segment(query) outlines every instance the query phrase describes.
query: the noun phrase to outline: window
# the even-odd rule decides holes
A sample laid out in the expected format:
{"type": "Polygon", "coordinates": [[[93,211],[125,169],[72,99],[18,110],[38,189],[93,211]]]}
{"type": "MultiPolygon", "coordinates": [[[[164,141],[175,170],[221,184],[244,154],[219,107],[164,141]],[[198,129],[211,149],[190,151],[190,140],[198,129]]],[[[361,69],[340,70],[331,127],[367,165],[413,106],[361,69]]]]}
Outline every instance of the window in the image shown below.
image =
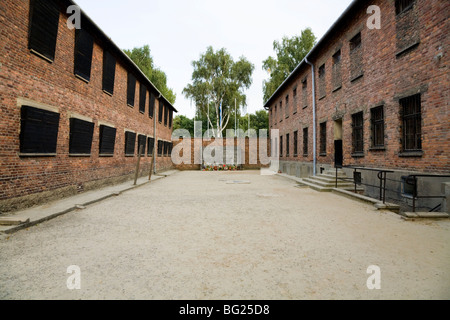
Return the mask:
{"type": "Polygon", "coordinates": [[[371,136],[372,144],[372,148],[384,148],[384,106],[380,106],[375,108],[371,109],[371,128],[372,138],[371,136]]]}
{"type": "Polygon", "coordinates": [[[156,100],[155,95],[151,92],[150,91],[149,108],[149,117],[152,118],[154,117],[155,103],[155,98],[156,100]]]}
{"type": "Polygon", "coordinates": [[[350,41],[350,69],[351,81],[354,81],[358,79],[363,76],[363,63],[362,46],[362,42],[361,33],[359,33],[353,37],[350,41]]]}
{"type": "Polygon", "coordinates": [[[94,123],[82,120],[75,118],[70,118],[70,129],[69,154],[74,155],[91,155],[92,138],[93,140],[94,123]]]}
{"type": "Polygon", "coordinates": [[[139,106],[139,110],[141,113],[145,113],[146,102],[147,90],[146,86],[141,83],[140,85],[140,89],[139,106]]]}
{"type": "Polygon", "coordinates": [[[162,123],[163,117],[164,106],[162,101],[159,101],[159,106],[158,119],[159,123],[162,123]]]}
{"type": "Polygon", "coordinates": [[[274,117],[274,123],[272,124],[276,125],[277,121],[277,104],[275,104],[274,108],[275,112],[274,117]]]}
{"type": "Polygon", "coordinates": [[[289,134],[286,134],[286,157],[289,157],[290,153],[290,138],[289,134]]]}
{"type": "Polygon", "coordinates": [[[396,0],[395,2],[396,10],[396,14],[398,15],[412,8],[415,2],[415,0],[396,0]]]}
{"type": "Polygon", "coordinates": [[[319,72],[318,70],[319,78],[319,99],[324,98],[326,95],[326,73],[325,64],[323,64],[323,65],[319,67],[319,72]]]}
{"type": "Polygon", "coordinates": [[[297,157],[298,153],[298,131],[295,131],[294,133],[293,140],[294,138],[293,144],[294,142],[294,157],[297,157]]]}
{"type": "Polygon", "coordinates": [[[303,109],[307,108],[308,106],[308,93],[307,78],[305,78],[302,82],[302,101],[303,109]]]}
{"type": "Polygon", "coordinates": [[[129,106],[134,107],[135,96],[136,84],[136,79],[135,77],[132,73],[128,73],[127,88],[127,103],[129,106]]]}
{"type": "Polygon", "coordinates": [[[303,156],[307,157],[308,155],[308,128],[304,128],[303,131],[303,156]]]}
{"type": "Polygon", "coordinates": [[[293,90],[293,114],[296,114],[297,112],[297,88],[296,86],[293,90]]]}
{"type": "Polygon", "coordinates": [[[169,142],[169,147],[168,156],[171,157],[173,148],[173,142],[171,142],[170,144],[169,142]]]}
{"type": "Polygon", "coordinates": [[[286,96],[285,112],[285,117],[288,118],[289,118],[289,95],[286,96]]]}
{"type": "Polygon", "coordinates": [[[138,154],[140,151],[141,145],[142,147],[142,151],[141,156],[145,155],[147,141],[147,137],[144,135],[138,135],[138,154]]]}
{"type": "Polygon", "coordinates": [[[324,122],[320,124],[320,155],[325,156],[326,156],[327,152],[327,124],[328,123],[324,122]]]}
{"type": "Polygon", "coordinates": [[[332,76],[333,80],[333,91],[335,91],[341,88],[342,87],[341,68],[341,50],[338,50],[333,56],[333,68],[332,72],[333,72],[332,76]]]}
{"type": "Polygon", "coordinates": [[[362,154],[364,151],[364,139],[363,122],[364,124],[363,117],[363,112],[360,112],[353,115],[352,116],[352,136],[353,154],[356,155],[362,154]]]}
{"type": "Polygon", "coordinates": [[[403,151],[422,151],[421,124],[421,96],[422,95],[418,94],[413,96],[401,99],[400,102],[402,114],[402,129],[403,137],[402,142],[403,151]]]}
{"type": "Polygon", "coordinates": [[[128,156],[134,156],[135,154],[135,153],[136,133],[130,132],[126,131],[128,132],[125,132],[125,155],[128,156]]]}
{"type": "Polygon", "coordinates": [[[169,107],[167,106],[166,105],[164,112],[164,126],[167,126],[168,124],[169,111],[169,107]]]}
{"type": "Polygon", "coordinates": [[[279,106],[280,118],[280,122],[284,121],[283,120],[283,116],[282,111],[283,103],[284,102],[280,101],[279,106]]]}
{"type": "Polygon", "coordinates": [[[74,69],[74,73],[79,77],[88,82],[90,81],[92,61],[93,48],[94,40],[92,36],[84,29],[76,29],[75,36],[75,48],[74,69]]]}
{"type": "Polygon", "coordinates": [[[161,157],[163,153],[163,141],[159,140],[158,141],[158,156],[161,157]]]}
{"type": "Polygon", "coordinates": [[[151,137],[149,137],[147,143],[147,155],[149,156],[153,156],[154,149],[155,139],[151,137]]]}
{"type": "Polygon", "coordinates": [[[164,151],[163,153],[165,157],[167,157],[169,152],[169,142],[165,141],[164,144],[164,151]]]}
{"type": "Polygon", "coordinates": [[[280,136],[280,149],[279,147],[280,151],[280,157],[283,157],[283,136],[280,136]]]}
{"type": "Polygon", "coordinates": [[[116,129],[108,126],[102,125],[100,125],[99,130],[100,134],[99,139],[99,155],[102,156],[112,156],[114,153],[116,134],[116,129]]]}
{"type": "Polygon", "coordinates": [[[104,50],[103,57],[103,73],[102,86],[104,91],[112,95],[114,92],[115,73],[116,65],[116,60],[108,51],[104,50]]]}
{"type": "Polygon", "coordinates": [[[29,41],[29,49],[34,53],[42,57],[48,61],[52,62],[55,57],[56,44],[58,31],[59,17],[60,13],[57,5],[55,1],[43,0],[31,0],[31,7],[29,41]]]}
{"type": "Polygon", "coordinates": [[[173,118],[173,110],[170,110],[169,115],[169,128],[172,128],[173,118]]]}
{"type": "Polygon", "coordinates": [[[49,155],[56,154],[57,140],[60,115],[57,113],[39,109],[28,106],[22,106],[21,111],[20,147],[20,154],[30,154],[49,155]]]}

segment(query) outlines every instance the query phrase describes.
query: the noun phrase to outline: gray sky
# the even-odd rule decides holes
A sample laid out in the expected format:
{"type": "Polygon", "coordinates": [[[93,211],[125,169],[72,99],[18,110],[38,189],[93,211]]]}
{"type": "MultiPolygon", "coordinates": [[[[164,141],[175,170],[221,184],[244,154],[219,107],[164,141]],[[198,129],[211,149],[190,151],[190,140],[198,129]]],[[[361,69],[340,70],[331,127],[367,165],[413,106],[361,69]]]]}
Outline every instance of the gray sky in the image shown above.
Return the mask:
{"type": "Polygon", "coordinates": [[[193,118],[196,107],[182,95],[182,90],[191,81],[192,69],[191,62],[198,59],[210,44],[215,50],[226,48],[236,61],[240,56],[244,56],[255,65],[252,87],[246,91],[249,112],[253,113],[263,108],[262,82],[269,77],[262,69],[262,62],[270,55],[274,56],[273,41],[280,40],[284,36],[290,37],[300,34],[303,29],[310,26],[319,40],[344,11],[353,0],[229,0],[225,1],[209,0],[126,0],[75,0],[85,13],[122,49],[130,49],[148,44],[156,66],[165,72],[168,78],[168,86],[176,92],[177,98],[175,105],[180,114],[193,118]]]}

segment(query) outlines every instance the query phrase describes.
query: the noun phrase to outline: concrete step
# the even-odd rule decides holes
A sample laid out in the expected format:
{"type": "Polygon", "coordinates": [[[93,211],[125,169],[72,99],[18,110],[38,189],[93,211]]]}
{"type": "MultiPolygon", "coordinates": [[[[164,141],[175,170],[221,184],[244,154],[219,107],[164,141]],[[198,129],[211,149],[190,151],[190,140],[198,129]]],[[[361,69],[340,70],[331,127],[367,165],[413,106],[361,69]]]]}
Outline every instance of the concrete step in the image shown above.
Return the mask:
{"type": "MultiPolygon", "coordinates": [[[[334,183],[336,181],[336,177],[332,177],[319,175],[314,177],[312,176],[308,178],[319,180],[319,181],[332,182],[334,183]]],[[[353,183],[353,180],[346,180],[349,178],[339,177],[338,178],[338,182],[347,183],[353,183]]]]}
{"type": "MultiPolygon", "coordinates": [[[[333,179],[332,181],[328,180],[322,180],[311,177],[312,178],[306,178],[302,180],[305,181],[311,184],[313,184],[317,185],[321,187],[327,187],[332,188],[336,187],[336,183],[333,179]]],[[[349,188],[353,186],[353,185],[354,184],[343,181],[338,181],[338,187],[349,187],[349,188]]]]}
{"type": "Polygon", "coordinates": [[[401,215],[406,219],[446,219],[450,218],[450,215],[444,212],[402,212],[401,215]]]}
{"type": "Polygon", "coordinates": [[[307,181],[307,179],[302,179],[302,180],[301,184],[305,185],[309,187],[314,190],[321,192],[331,192],[333,188],[331,187],[321,186],[315,183],[307,181]]]}

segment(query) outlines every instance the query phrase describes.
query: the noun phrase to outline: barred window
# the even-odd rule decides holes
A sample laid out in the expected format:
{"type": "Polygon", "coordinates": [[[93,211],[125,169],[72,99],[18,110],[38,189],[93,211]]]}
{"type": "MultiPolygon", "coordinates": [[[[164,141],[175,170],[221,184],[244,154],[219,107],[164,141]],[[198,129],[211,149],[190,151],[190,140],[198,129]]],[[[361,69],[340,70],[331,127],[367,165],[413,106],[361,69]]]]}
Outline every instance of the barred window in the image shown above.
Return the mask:
{"type": "Polygon", "coordinates": [[[359,154],[364,152],[364,132],[363,127],[364,129],[363,122],[364,124],[363,117],[363,112],[360,112],[353,115],[352,116],[352,136],[353,154],[359,154]]]}
{"type": "Polygon", "coordinates": [[[87,155],[91,154],[91,149],[93,137],[94,123],[74,118],[70,118],[70,130],[69,153],[73,155],[87,155]]]}
{"type": "Polygon", "coordinates": [[[134,75],[132,73],[128,73],[127,88],[127,104],[132,107],[134,107],[135,98],[136,84],[136,79],[134,75]]]}
{"type": "Polygon", "coordinates": [[[58,30],[60,12],[56,1],[52,0],[32,0],[30,8],[31,10],[30,18],[29,43],[29,49],[36,54],[51,62],[54,60],[55,56],[56,45],[58,30]]]}
{"type": "Polygon", "coordinates": [[[94,41],[93,37],[84,29],[76,29],[75,36],[75,49],[74,68],[74,74],[89,82],[91,74],[92,58],[94,41]]]}
{"type": "Polygon", "coordinates": [[[322,155],[326,155],[327,153],[327,124],[328,123],[324,122],[320,124],[320,154],[322,155]]]}
{"type": "Polygon", "coordinates": [[[99,148],[99,154],[105,156],[109,155],[113,155],[114,153],[116,134],[116,129],[108,126],[102,125],[100,125],[99,148]]]}
{"type": "Polygon", "coordinates": [[[158,156],[161,157],[163,153],[163,142],[162,140],[158,140],[158,156]]]}
{"type": "Polygon", "coordinates": [[[134,156],[135,154],[136,135],[136,133],[130,132],[127,131],[125,134],[125,155],[128,156],[134,156]]]}
{"type": "Polygon", "coordinates": [[[304,128],[303,131],[303,154],[305,157],[308,156],[308,128],[304,128]]]}
{"type": "Polygon", "coordinates": [[[384,107],[380,106],[375,108],[371,109],[371,120],[372,142],[372,147],[375,148],[379,148],[384,147],[384,107]]]}
{"type": "Polygon", "coordinates": [[[286,157],[289,157],[290,155],[290,135],[288,134],[286,134],[286,157]]]}
{"type": "Polygon", "coordinates": [[[295,131],[294,134],[293,138],[294,140],[293,139],[294,147],[294,157],[297,157],[298,153],[298,131],[295,131]]]}
{"type": "Polygon", "coordinates": [[[108,51],[104,50],[103,59],[103,75],[102,84],[103,90],[112,95],[114,92],[115,73],[116,67],[116,59],[108,51]]]}
{"type": "Polygon", "coordinates": [[[58,132],[60,116],[59,113],[43,110],[29,106],[22,106],[21,111],[20,147],[20,154],[56,154],[58,132]]]}
{"type": "Polygon", "coordinates": [[[422,140],[421,136],[422,132],[421,127],[421,95],[417,94],[400,100],[401,110],[402,108],[403,136],[403,151],[418,151],[422,150],[422,140]]]}

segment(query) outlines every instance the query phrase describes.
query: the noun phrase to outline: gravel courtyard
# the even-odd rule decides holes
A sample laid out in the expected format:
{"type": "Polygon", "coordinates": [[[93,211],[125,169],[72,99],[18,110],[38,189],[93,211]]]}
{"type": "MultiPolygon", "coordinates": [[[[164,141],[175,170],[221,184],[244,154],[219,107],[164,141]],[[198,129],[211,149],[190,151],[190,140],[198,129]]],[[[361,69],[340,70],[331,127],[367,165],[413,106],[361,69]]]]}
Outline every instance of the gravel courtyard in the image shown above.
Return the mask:
{"type": "Polygon", "coordinates": [[[241,299],[245,300],[280,299],[450,299],[450,221],[405,221],[393,213],[376,211],[373,207],[336,195],[296,187],[296,182],[277,176],[261,176],[258,171],[240,172],[180,172],[96,204],[0,239],[0,299],[241,299]],[[81,290],[69,290],[66,284],[68,277],[67,268],[72,265],[79,266],[81,271],[81,290]],[[372,265],[379,266],[381,271],[381,290],[369,290],[366,284],[368,277],[367,268],[372,265]],[[251,183],[230,183],[234,181],[251,183]]]}

